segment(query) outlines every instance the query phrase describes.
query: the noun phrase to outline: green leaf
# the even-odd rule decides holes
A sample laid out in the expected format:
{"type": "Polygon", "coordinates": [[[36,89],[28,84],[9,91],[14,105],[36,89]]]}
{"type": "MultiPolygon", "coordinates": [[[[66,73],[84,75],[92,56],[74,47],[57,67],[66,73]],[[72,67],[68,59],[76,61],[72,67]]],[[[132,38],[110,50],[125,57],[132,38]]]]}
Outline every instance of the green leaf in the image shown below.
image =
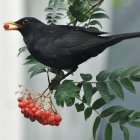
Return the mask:
{"type": "Polygon", "coordinates": [[[107,117],[115,113],[119,112],[123,110],[124,110],[126,109],[122,106],[118,106],[120,105],[116,106],[112,106],[106,109],[101,113],[101,117],[104,117],[102,118],[107,117]]]}
{"type": "Polygon", "coordinates": [[[84,93],[86,101],[87,104],[90,105],[93,93],[93,88],[91,83],[84,83],[83,86],[84,93]]]}
{"type": "Polygon", "coordinates": [[[78,104],[77,102],[75,105],[77,112],[79,112],[84,111],[85,107],[84,103],[78,104]]]}
{"type": "Polygon", "coordinates": [[[59,85],[56,90],[54,97],[55,97],[56,101],[57,104],[62,106],[62,108],[65,101],[67,102],[67,100],[70,100],[68,99],[72,97],[75,98],[79,98],[79,93],[80,89],[73,83],[74,82],[70,80],[66,80],[62,82],[63,83],[59,85]]]}
{"type": "Polygon", "coordinates": [[[80,74],[81,78],[85,81],[90,81],[92,79],[92,75],[90,74],[80,74]]]}
{"type": "Polygon", "coordinates": [[[31,55],[30,55],[26,57],[26,60],[34,59],[35,58],[31,55]]]}
{"type": "Polygon", "coordinates": [[[24,64],[25,65],[35,64],[39,62],[38,61],[34,59],[29,59],[31,60],[27,60],[24,64]]]}
{"type": "Polygon", "coordinates": [[[75,102],[75,98],[71,97],[70,98],[66,98],[65,102],[67,106],[68,107],[72,106],[75,102]]]}
{"type": "Polygon", "coordinates": [[[132,93],[134,93],[135,95],[136,91],[135,88],[133,84],[128,78],[123,78],[125,79],[121,79],[120,81],[123,86],[132,93]]]}
{"type": "Polygon", "coordinates": [[[106,83],[104,82],[98,82],[97,81],[96,86],[101,95],[103,99],[107,102],[111,101],[111,95],[109,94],[109,90],[106,83]]]}
{"type": "Polygon", "coordinates": [[[108,71],[102,71],[96,76],[96,80],[99,81],[105,81],[108,77],[110,74],[108,71]]]}
{"type": "Polygon", "coordinates": [[[114,80],[118,79],[123,72],[126,71],[127,68],[120,68],[118,69],[117,69],[111,72],[110,76],[109,77],[110,80],[114,80]]]}
{"type": "Polygon", "coordinates": [[[112,89],[115,93],[116,95],[122,99],[124,99],[124,95],[123,90],[120,84],[117,80],[113,80],[115,81],[110,81],[109,84],[112,89]]]}
{"type": "Polygon", "coordinates": [[[100,98],[98,99],[93,103],[92,108],[95,110],[99,109],[101,107],[107,103],[102,99],[104,98],[100,98]]]}
{"type": "Polygon", "coordinates": [[[99,28],[93,27],[89,26],[91,27],[87,27],[93,31],[98,32],[101,30],[97,29],[99,28]]]}
{"type": "Polygon", "coordinates": [[[109,16],[108,16],[104,13],[94,13],[90,18],[92,19],[103,18],[101,19],[105,18],[109,18],[109,16]]]}
{"type": "Polygon", "coordinates": [[[71,4],[69,7],[69,11],[70,11],[72,16],[76,18],[76,20],[80,22],[84,22],[87,21],[88,17],[88,16],[84,14],[73,6],[71,4]]]}
{"type": "Polygon", "coordinates": [[[27,47],[21,47],[20,49],[19,47],[19,52],[17,56],[18,57],[21,53],[26,51],[27,49],[27,47]]]}
{"type": "Polygon", "coordinates": [[[140,112],[136,112],[129,118],[132,120],[140,119],[140,112]]]}
{"type": "Polygon", "coordinates": [[[104,9],[100,8],[96,8],[92,10],[95,12],[102,11],[106,11],[104,9]]]}
{"type": "Polygon", "coordinates": [[[132,81],[139,82],[140,80],[140,75],[131,75],[130,78],[132,81]]]}
{"type": "Polygon", "coordinates": [[[94,25],[92,26],[96,25],[99,25],[102,30],[102,26],[100,22],[96,20],[92,20],[94,21],[89,22],[89,25],[94,25]]]}
{"type": "Polygon", "coordinates": [[[122,131],[124,135],[124,140],[129,140],[129,130],[124,126],[120,126],[120,128],[122,131]]]}
{"type": "Polygon", "coordinates": [[[89,106],[88,108],[86,108],[84,112],[85,120],[86,120],[90,117],[92,113],[92,110],[89,106]]]}
{"type": "Polygon", "coordinates": [[[108,123],[105,128],[105,140],[112,140],[112,127],[110,123],[108,123]]]}
{"type": "Polygon", "coordinates": [[[136,72],[140,71],[140,67],[138,66],[135,66],[128,68],[119,76],[122,78],[126,77],[135,73],[136,72]]]}
{"type": "Polygon", "coordinates": [[[98,128],[101,121],[101,118],[99,116],[97,117],[96,118],[93,125],[93,136],[94,140],[95,140],[96,136],[96,133],[98,128]]]}
{"type": "Polygon", "coordinates": [[[31,67],[28,71],[28,72],[32,72],[31,73],[30,79],[31,78],[36,75],[47,71],[45,70],[46,66],[40,63],[37,64],[31,67]]]}
{"type": "Polygon", "coordinates": [[[131,121],[129,124],[132,126],[140,128],[140,122],[138,121],[131,121]]]}
{"type": "Polygon", "coordinates": [[[53,18],[57,19],[61,19],[61,17],[60,16],[56,16],[53,18]]]}
{"type": "Polygon", "coordinates": [[[114,123],[121,120],[125,118],[134,112],[135,111],[131,110],[125,109],[127,110],[123,110],[114,114],[109,120],[111,123],[114,123]]]}

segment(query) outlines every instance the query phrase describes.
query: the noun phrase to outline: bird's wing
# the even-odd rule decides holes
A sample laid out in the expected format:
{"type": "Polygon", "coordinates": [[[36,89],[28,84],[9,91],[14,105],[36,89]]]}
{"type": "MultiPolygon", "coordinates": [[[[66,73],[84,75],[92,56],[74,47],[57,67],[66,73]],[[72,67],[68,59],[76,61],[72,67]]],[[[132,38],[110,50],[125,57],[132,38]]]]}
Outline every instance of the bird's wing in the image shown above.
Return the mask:
{"type": "MultiPolygon", "coordinates": [[[[96,32],[94,32],[90,33],[82,28],[82,30],[78,29],[80,30],[74,30],[76,29],[71,30],[68,32],[60,36],[59,36],[53,41],[52,45],[55,50],[61,54],[62,52],[63,56],[65,54],[67,55],[72,53],[74,54],[79,53],[85,50],[99,46],[101,44],[106,41],[104,37],[98,36],[100,34],[96,32]]],[[[100,33],[101,35],[102,33],[102,32],[100,33]]]]}
{"type": "MultiPolygon", "coordinates": [[[[47,54],[52,56],[52,55],[56,56],[56,54],[60,56],[61,55],[66,55],[77,54],[86,50],[92,48],[96,47],[103,43],[106,39],[105,38],[100,36],[102,34],[104,34],[104,32],[95,32],[88,29],[85,29],[80,27],[76,27],[60,25],[59,26],[54,25],[52,26],[46,26],[46,30],[44,27],[42,31],[41,29],[42,37],[39,38],[41,39],[36,39],[35,41],[36,43],[35,48],[43,48],[39,50],[44,50],[44,53],[47,52],[47,54]]],[[[40,32],[39,30],[38,32],[40,32]]]]}

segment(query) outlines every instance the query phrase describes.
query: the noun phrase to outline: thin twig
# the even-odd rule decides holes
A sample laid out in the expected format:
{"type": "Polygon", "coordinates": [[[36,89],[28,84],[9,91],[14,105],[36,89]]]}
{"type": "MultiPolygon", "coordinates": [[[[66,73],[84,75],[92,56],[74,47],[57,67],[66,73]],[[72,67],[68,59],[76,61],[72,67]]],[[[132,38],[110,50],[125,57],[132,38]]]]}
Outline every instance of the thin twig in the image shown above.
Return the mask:
{"type": "Polygon", "coordinates": [[[99,117],[103,119],[109,123],[110,123],[109,120],[105,119],[107,118],[102,118],[100,113],[98,111],[93,109],[92,106],[88,105],[87,103],[83,102],[83,100],[79,98],[77,98],[78,100],[85,104],[95,112],[96,112],[99,117]]]}

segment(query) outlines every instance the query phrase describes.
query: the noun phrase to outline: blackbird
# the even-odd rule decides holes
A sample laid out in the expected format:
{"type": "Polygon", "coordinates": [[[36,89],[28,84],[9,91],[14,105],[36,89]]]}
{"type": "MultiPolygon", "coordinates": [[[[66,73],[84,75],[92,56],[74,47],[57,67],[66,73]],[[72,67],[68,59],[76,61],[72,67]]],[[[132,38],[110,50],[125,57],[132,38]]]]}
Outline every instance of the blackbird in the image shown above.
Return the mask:
{"type": "Polygon", "coordinates": [[[101,36],[107,32],[94,31],[91,29],[87,29],[80,27],[64,25],[47,25],[43,23],[37,19],[32,17],[26,17],[14,22],[9,22],[5,23],[5,29],[8,30],[17,30],[22,34],[24,42],[25,42],[29,51],[34,58],[43,64],[48,66],[51,67],[62,70],[63,69],[67,69],[76,70],[79,64],[80,64],[91,58],[96,56],[102,52],[107,48],[123,40],[133,38],[140,37],[140,32],[132,33],[128,33],[115,35],[107,36],[101,36]]]}

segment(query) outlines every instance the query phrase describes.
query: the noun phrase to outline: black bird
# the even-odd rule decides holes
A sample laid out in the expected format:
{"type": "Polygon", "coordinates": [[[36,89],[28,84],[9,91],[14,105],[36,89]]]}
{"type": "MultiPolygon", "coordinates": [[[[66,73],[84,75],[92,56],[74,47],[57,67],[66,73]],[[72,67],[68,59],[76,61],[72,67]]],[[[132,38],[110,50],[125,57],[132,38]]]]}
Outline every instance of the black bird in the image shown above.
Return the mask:
{"type": "Polygon", "coordinates": [[[140,37],[140,32],[132,33],[128,33],[115,35],[107,36],[103,36],[101,35],[106,33],[104,32],[97,32],[90,29],[86,29],[81,27],[76,27],[64,25],[47,25],[43,23],[37,19],[32,17],[26,17],[14,22],[8,22],[4,25],[10,25],[5,29],[10,30],[17,30],[22,34],[24,41],[27,46],[28,49],[32,56],[40,62],[50,67],[51,67],[62,70],[63,69],[72,69],[73,71],[77,69],[78,65],[84,62],[90,58],[96,56],[102,52],[107,48],[123,40],[133,38],[140,37]],[[8,27],[12,25],[13,26],[14,24],[14,27],[8,27]]]}

